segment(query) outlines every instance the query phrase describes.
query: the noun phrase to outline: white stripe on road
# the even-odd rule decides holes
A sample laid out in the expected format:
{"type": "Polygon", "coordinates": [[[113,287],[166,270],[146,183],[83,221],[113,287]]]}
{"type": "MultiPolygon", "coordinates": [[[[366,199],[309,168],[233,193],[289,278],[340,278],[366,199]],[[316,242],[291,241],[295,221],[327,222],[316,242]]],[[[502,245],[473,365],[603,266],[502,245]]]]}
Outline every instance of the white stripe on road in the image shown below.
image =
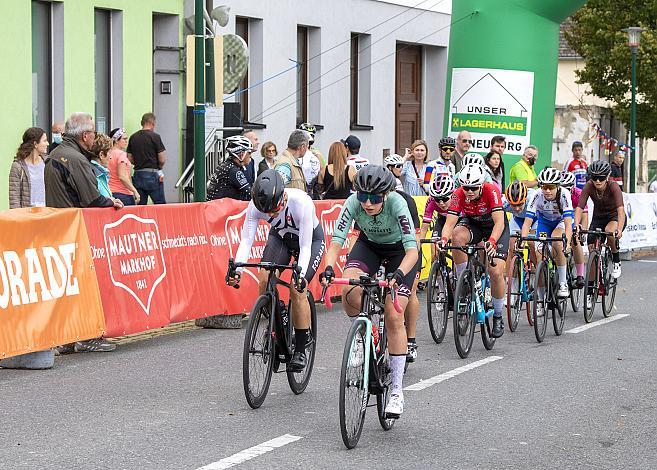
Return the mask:
{"type": "Polygon", "coordinates": [[[303,438],[302,437],[286,434],[244,450],[233,455],[199,468],[196,470],[220,470],[229,468],[237,465],[269,452],[275,449],[299,440],[303,438]]]}
{"type": "Polygon", "coordinates": [[[484,359],[465,365],[444,373],[422,381],[404,388],[405,391],[419,391],[459,375],[463,373],[484,365],[501,359],[504,357],[498,356],[491,356],[484,359]]]}
{"type": "Polygon", "coordinates": [[[638,262],[649,263],[657,263],[657,260],[638,260],[638,262]]]}
{"type": "Polygon", "coordinates": [[[588,329],[608,323],[614,321],[627,317],[630,314],[619,314],[612,317],[607,318],[591,323],[574,328],[565,332],[568,333],[573,333],[571,334],[579,333],[588,329]]]}

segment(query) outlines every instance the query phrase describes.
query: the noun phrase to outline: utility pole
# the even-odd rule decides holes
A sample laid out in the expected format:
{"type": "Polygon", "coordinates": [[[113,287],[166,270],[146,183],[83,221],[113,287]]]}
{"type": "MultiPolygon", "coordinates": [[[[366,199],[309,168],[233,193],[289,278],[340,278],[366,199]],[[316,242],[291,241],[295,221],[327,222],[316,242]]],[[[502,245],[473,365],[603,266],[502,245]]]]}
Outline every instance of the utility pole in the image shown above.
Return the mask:
{"type": "Polygon", "coordinates": [[[205,149],[205,91],[204,87],[205,67],[205,39],[204,0],[195,0],[195,98],[193,114],[194,116],[194,177],[193,181],[195,202],[204,202],[206,198],[205,149]]]}

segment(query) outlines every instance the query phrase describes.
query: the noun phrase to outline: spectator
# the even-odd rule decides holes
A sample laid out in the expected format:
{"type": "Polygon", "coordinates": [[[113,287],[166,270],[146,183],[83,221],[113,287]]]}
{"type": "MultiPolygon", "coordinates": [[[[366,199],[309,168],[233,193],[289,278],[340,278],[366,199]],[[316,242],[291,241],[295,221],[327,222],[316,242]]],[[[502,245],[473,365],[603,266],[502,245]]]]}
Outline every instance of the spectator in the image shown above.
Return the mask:
{"type": "Polygon", "coordinates": [[[365,158],[360,155],[361,143],[360,139],[354,135],[350,135],[345,139],[341,141],[345,146],[349,154],[348,157],[348,165],[354,166],[357,171],[361,169],[361,168],[370,164],[369,160],[365,158]]]}
{"type": "MultiPolygon", "coordinates": [[[[242,135],[248,139],[251,143],[253,148],[252,152],[257,152],[259,148],[259,140],[255,131],[251,129],[243,131],[242,135]]],[[[251,185],[252,185],[255,180],[255,165],[254,160],[252,157],[249,162],[246,166],[246,173],[247,179],[251,185]]]]}
{"type": "Polygon", "coordinates": [[[156,121],[156,116],[150,112],[143,115],[141,121],[142,129],[131,135],[127,148],[127,155],[130,162],[134,164],[134,170],[133,183],[140,196],[139,205],[147,205],[149,195],[154,204],[165,204],[164,185],[164,176],[162,169],[166,162],[166,149],[159,134],[155,133],[156,121]]]}
{"type": "Polygon", "coordinates": [[[620,187],[622,191],[623,188],[623,171],[624,167],[623,166],[625,158],[625,151],[619,149],[615,154],[611,163],[611,170],[610,179],[616,182],[620,187]]]}
{"type": "Polygon", "coordinates": [[[125,206],[134,205],[140,202],[140,196],[138,190],[133,186],[131,175],[133,166],[127,156],[125,150],[128,143],[128,137],[126,131],[121,128],[115,128],[110,132],[110,136],[113,142],[113,146],[109,153],[109,159],[108,168],[110,173],[109,187],[112,192],[112,196],[121,200],[125,206]]]}
{"type": "Polygon", "coordinates": [[[326,166],[326,162],[321,152],[318,148],[314,146],[316,133],[317,130],[315,125],[307,122],[308,123],[302,123],[298,129],[305,130],[311,134],[311,138],[309,140],[309,149],[318,159],[320,163],[322,170],[326,166]]]}
{"type": "Polygon", "coordinates": [[[64,131],[64,123],[60,121],[54,122],[51,128],[52,134],[52,141],[48,148],[48,154],[50,154],[62,141],[63,136],[62,135],[64,131]]]}
{"type": "MultiPolygon", "coordinates": [[[[46,162],[44,173],[44,178],[46,193],[46,206],[59,208],[82,207],[111,207],[120,208],[124,206],[119,199],[108,198],[100,194],[91,164],[89,163],[90,151],[94,143],[95,127],[91,114],[77,112],[71,115],[65,125],[65,134],[61,144],[55,149],[46,162]]],[[[106,352],[115,350],[116,345],[100,337],[86,341],[80,341],[59,347],[60,354],[76,352],[106,352]]]]}
{"type": "Polygon", "coordinates": [[[316,130],[315,126],[310,123],[304,123],[299,126],[299,129],[304,131],[308,134],[309,144],[308,149],[301,159],[301,164],[308,189],[307,191],[311,198],[315,200],[320,198],[321,189],[319,183],[319,175],[325,166],[316,153],[311,148],[314,142],[315,134],[316,130]]]}
{"type": "Polygon", "coordinates": [[[329,149],[328,164],[319,175],[319,182],[322,187],[326,188],[322,199],[345,199],[349,197],[352,191],[352,184],[357,172],[354,166],[346,164],[348,155],[346,147],[340,142],[334,142],[329,149]]]}
{"type": "Polygon", "coordinates": [[[91,152],[90,159],[97,182],[98,189],[101,195],[110,198],[112,195],[109,185],[110,179],[109,168],[108,170],[109,153],[113,146],[112,138],[99,132],[95,137],[91,152]]]}
{"type": "Polygon", "coordinates": [[[274,168],[276,156],[278,154],[276,146],[273,142],[269,141],[262,145],[261,151],[261,155],[263,159],[259,164],[257,172],[258,176],[264,171],[268,169],[274,168]]]}
{"type": "Polygon", "coordinates": [[[45,157],[48,147],[46,132],[42,128],[33,127],[27,129],[23,135],[21,144],[12,163],[9,174],[9,209],[26,207],[45,206],[46,202],[44,180],[45,157]]]}
{"type": "Polygon", "coordinates": [[[488,170],[492,177],[493,181],[498,187],[501,193],[503,193],[504,183],[505,177],[501,157],[501,155],[497,153],[490,151],[484,158],[485,163],[488,170]]]}
{"type": "Polygon", "coordinates": [[[563,170],[565,172],[570,172],[574,174],[576,178],[575,185],[578,189],[583,189],[587,181],[587,171],[588,165],[583,155],[583,144],[579,141],[574,141],[571,147],[572,151],[572,157],[569,158],[564,165],[563,170]]]}
{"type": "Polygon", "coordinates": [[[422,196],[427,194],[424,188],[424,175],[427,167],[428,155],[428,144],[423,140],[416,140],[411,146],[410,150],[406,149],[405,162],[401,172],[401,178],[405,193],[412,196],[422,196]]]}
{"type": "Polygon", "coordinates": [[[472,138],[469,131],[463,130],[457,135],[456,144],[456,150],[453,155],[452,162],[455,167],[455,173],[459,173],[463,165],[463,159],[469,151],[471,147],[471,142],[472,138]]]}
{"type": "Polygon", "coordinates": [[[305,155],[309,145],[308,132],[301,130],[296,130],[291,133],[288,140],[287,149],[283,151],[276,161],[275,168],[282,176],[286,186],[287,187],[300,189],[307,192],[307,186],[301,163],[299,159],[305,155]]]}
{"type": "Polygon", "coordinates": [[[219,165],[210,179],[207,190],[207,201],[224,198],[229,198],[247,201],[251,199],[251,185],[248,180],[246,174],[246,169],[251,159],[251,154],[253,150],[251,141],[247,137],[240,135],[229,137],[225,139],[225,151],[228,155],[223,162],[219,165]]]}
{"type": "Polygon", "coordinates": [[[532,145],[528,145],[524,150],[521,159],[512,166],[510,172],[510,182],[512,183],[517,180],[523,182],[527,188],[533,188],[538,185],[537,176],[533,167],[534,167],[538,157],[538,150],[536,146],[532,145]]]}

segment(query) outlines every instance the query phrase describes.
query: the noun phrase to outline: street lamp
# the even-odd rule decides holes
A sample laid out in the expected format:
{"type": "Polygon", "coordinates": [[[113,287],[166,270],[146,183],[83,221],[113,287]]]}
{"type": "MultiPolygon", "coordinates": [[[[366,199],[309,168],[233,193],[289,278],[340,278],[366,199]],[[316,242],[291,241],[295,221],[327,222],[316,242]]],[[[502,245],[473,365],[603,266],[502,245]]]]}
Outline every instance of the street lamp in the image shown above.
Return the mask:
{"type": "Polygon", "coordinates": [[[636,124],[636,65],[637,53],[640,42],[640,35],[645,29],[638,27],[630,27],[622,30],[628,34],[628,46],[630,47],[632,60],[631,65],[631,105],[630,128],[630,173],[629,178],[630,188],[630,192],[634,193],[636,189],[636,157],[635,146],[636,124]]]}

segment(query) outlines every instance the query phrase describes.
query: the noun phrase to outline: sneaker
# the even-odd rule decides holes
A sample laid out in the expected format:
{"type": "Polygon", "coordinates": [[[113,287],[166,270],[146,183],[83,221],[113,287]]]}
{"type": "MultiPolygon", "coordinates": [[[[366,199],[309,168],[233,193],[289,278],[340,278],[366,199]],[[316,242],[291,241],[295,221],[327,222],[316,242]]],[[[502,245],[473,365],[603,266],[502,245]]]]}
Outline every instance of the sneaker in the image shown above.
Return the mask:
{"type": "Polygon", "coordinates": [[[305,351],[295,351],[292,358],[288,364],[288,368],[293,372],[301,372],[306,366],[307,360],[306,356],[305,351]]]}
{"type": "Polygon", "coordinates": [[[621,263],[619,262],[615,262],[614,264],[613,262],[612,276],[614,279],[618,279],[621,275],[621,263]]]}
{"type": "Polygon", "coordinates": [[[399,418],[403,412],[404,406],[404,400],[402,391],[397,393],[393,393],[391,394],[387,405],[385,409],[385,414],[387,418],[399,418]]]}
{"type": "Polygon", "coordinates": [[[577,276],[575,280],[575,287],[578,289],[580,289],[584,287],[585,286],[585,282],[583,276],[577,276]]]}
{"type": "Polygon", "coordinates": [[[110,352],[116,350],[116,344],[108,341],[102,338],[95,338],[90,340],[75,342],[74,347],[75,352],[83,353],[86,352],[110,352]]]}
{"type": "Polygon", "coordinates": [[[56,355],[64,355],[71,354],[75,353],[75,343],[70,343],[68,344],[62,345],[57,347],[56,350],[56,355]]]}
{"type": "Polygon", "coordinates": [[[351,355],[349,359],[349,368],[357,368],[363,365],[364,361],[364,350],[363,341],[361,337],[357,335],[355,342],[353,349],[352,347],[351,355]]]}
{"type": "Polygon", "coordinates": [[[569,295],[569,291],[567,283],[560,283],[558,288],[557,295],[558,298],[567,298],[569,295]]]}
{"type": "Polygon", "coordinates": [[[494,338],[499,338],[503,336],[504,332],[504,327],[503,318],[501,317],[493,317],[493,328],[491,333],[491,337],[494,338]]]}
{"type": "Polygon", "coordinates": [[[407,347],[406,362],[407,362],[411,363],[416,361],[417,356],[417,344],[413,342],[414,343],[408,342],[407,347]]]}
{"type": "Polygon", "coordinates": [[[543,317],[545,313],[542,305],[540,303],[536,305],[536,316],[539,317],[543,317]]]}

